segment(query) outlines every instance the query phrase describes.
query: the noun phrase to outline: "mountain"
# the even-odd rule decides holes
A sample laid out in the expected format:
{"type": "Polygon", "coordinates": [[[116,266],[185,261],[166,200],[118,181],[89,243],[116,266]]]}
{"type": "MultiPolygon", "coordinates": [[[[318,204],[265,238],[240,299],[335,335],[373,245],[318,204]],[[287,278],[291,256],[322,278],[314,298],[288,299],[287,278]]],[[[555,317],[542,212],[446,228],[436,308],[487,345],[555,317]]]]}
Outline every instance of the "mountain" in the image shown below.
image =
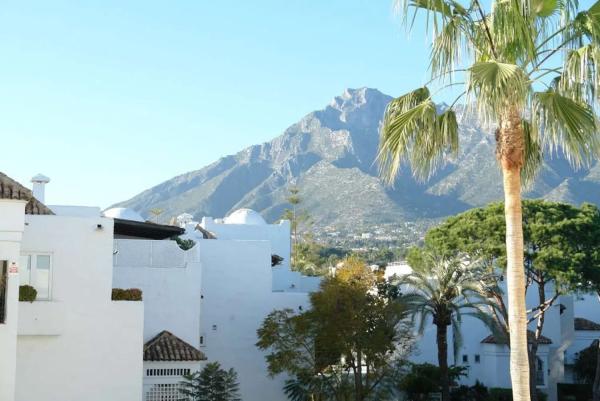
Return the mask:
{"type": "MultiPolygon", "coordinates": [[[[290,186],[294,185],[300,188],[304,208],[310,211],[317,228],[332,226],[341,229],[410,222],[431,221],[502,198],[501,176],[494,157],[494,136],[475,118],[464,115],[460,120],[461,152],[455,160],[449,159],[445,167],[425,183],[414,181],[408,168],[403,168],[394,187],[386,187],[378,177],[375,159],[378,145],[380,120],[391,97],[371,88],[348,89],[323,109],[308,114],[272,141],[249,147],[234,155],[226,156],[203,168],[173,178],[116,205],[131,208],[147,216],[150,208],[163,208],[162,220],[166,220],[183,212],[191,213],[197,217],[206,216],[221,217],[238,208],[247,207],[260,211],[267,220],[276,221],[288,205],[285,200],[290,186]]],[[[585,201],[600,204],[600,163],[596,162],[590,168],[574,171],[563,158],[547,159],[540,174],[525,196],[578,203],[585,201]]]]}

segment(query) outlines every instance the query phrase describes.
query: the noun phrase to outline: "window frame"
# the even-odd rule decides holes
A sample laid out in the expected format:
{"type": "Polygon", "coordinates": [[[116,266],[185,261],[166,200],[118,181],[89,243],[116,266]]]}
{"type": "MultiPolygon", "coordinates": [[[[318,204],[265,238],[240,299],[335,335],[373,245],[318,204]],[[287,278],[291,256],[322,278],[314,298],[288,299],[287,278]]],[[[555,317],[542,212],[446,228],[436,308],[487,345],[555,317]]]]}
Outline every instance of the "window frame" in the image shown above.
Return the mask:
{"type": "MultiPolygon", "coordinates": [[[[40,251],[22,251],[20,256],[21,260],[28,257],[28,270],[26,266],[22,266],[19,273],[20,275],[24,271],[28,272],[29,278],[28,276],[27,284],[38,290],[38,296],[35,301],[52,301],[53,295],[54,256],[52,252],[40,251]],[[36,285],[38,271],[37,265],[39,256],[48,256],[49,260],[48,287],[48,297],[39,297],[39,291],[36,285]]],[[[21,275],[19,281],[20,285],[24,285],[21,281],[21,275]]]]}

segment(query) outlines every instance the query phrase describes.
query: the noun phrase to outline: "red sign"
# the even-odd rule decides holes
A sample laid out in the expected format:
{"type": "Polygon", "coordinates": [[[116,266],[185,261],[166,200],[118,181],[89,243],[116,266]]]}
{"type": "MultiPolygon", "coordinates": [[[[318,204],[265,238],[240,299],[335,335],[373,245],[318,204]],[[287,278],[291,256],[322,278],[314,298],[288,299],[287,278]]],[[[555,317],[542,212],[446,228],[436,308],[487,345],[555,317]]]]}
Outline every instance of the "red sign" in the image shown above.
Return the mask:
{"type": "Polygon", "coordinates": [[[9,274],[17,274],[18,272],[18,267],[16,263],[14,262],[12,262],[9,268],[9,274]]]}

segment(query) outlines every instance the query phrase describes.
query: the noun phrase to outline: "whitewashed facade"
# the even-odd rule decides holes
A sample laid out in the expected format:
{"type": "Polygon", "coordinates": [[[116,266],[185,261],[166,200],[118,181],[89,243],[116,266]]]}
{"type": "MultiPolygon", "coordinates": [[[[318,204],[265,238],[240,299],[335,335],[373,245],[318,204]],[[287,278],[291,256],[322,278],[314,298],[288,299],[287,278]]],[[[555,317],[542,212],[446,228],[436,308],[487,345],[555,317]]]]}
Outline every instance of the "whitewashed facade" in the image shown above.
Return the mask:
{"type": "MultiPolygon", "coordinates": [[[[282,390],[283,378],[269,379],[263,353],[256,348],[256,332],[266,315],[275,309],[288,308],[299,310],[308,306],[308,292],[316,290],[319,284],[318,278],[304,276],[290,270],[290,226],[288,221],[268,225],[255,211],[242,209],[222,220],[204,218],[201,223],[191,221],[191,216],[181,216],[180,223],[187,229],[184,238],[195,240],[195,246],[187,251],[181,250],[174,241],[127,238],[115,238],[114,269],[114,287],[137,287],[143,290],[145,307],[144,340],[148,341],[162,331],[167,330],[204,353],[209,361],[219,361],[224,368],[234,368],[238,373],[242,397],[244,401],[275,400],[286,400],[282,390]],[[271,267],[271,260],[274,253],[284,259],[279,266],[271,267]],[[206,239],[202,231],[197,229],[198,225],[204,230],[213,234],[216,239],[206,239]]],[[[177,381],[177,377],[156,378],[144,376],[144,400],[151,401],[154,390],[177,381]]],[[[157,362],[144,362],[145,375],[157,362]]],[[[185,366],[183,362],[169,361],[164,363],[174,367],[185,366]]],[[[198,362],[197,370],[205,363],[198,362]]]]}
{"type": "MultiPolygon", "coordinates": [[[[544,340],[540,342],[537,354],[537,374],[538,388],[548,394],[548,401],[557,401],[556,383],[573,383],[575,379],[572,372],[572,366],[578,352],[591,345],[593,339],[600,339],[600,325],[593,322],[600,322],[600,303],[596,296],[572,294],[557,297],[552,307],[547,310],[544,327],[542,332],[544,340]],[[582,318],[588,320],[587,325],[581,324],[582,318]]],[[[455,361],[452,343],[452,331],[448,328],[449,342],[448,358],[450,363],[467,367],[467,376],[461,380],[462,384],[472,385],[478,381],[489,387],[511,388],[508,346],[490,341],[490,331],[480,320],[466,315],[462,323],[462,346],[457,351],[455,361]]],[[[423,337],[418,340],[412,359],[416,362],[437,364],[436,329],[431,322],[426,327],[423,337]]],[[[386,271],[386,277],[407,274],[412,270],[406,263],[394,263],[386,271]]],[[[532,308],[538,305],[537,288],[533,283],[527,293],[527,306],[532,308]]],[[[546,285],[546,295],[549,300],[554,294],[553,285],[546,285]]],[[[535,321],[528,326],[531,331],[535,330],[535,321]]],[[[505,283],[501,284],[502,289],[506,293],[505,283]]]]}
{"type": "Polygon", "coordinates": [[[140,375],[143,321],[143,304],[139,302],[115,302],[111,300],[112,274],[113,220],[101,217],[99,209],[62,209],[62,212],[77,210],[76,217],[53,213],[33,198],[30,191],[5,176],[0,176],[0,248],[0,269],[8,268],[8,283],[3,312],[5,319],[0,319],[0,401],[109,400],[133,401],[141,399],[142,380],[140,375]],[[32,285],[39,293],[35,302],[18,302],[18,289],[20,284],[32,285]]]}

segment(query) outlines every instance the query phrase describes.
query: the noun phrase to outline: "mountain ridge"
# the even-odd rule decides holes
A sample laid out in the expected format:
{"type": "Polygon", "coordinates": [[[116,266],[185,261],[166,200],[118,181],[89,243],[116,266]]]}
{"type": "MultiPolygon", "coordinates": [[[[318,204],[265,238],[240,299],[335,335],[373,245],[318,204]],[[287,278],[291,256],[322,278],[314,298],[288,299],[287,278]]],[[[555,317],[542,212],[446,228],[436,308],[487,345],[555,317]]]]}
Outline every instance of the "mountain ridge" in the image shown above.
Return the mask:
{"type": "MultiPolygon", "coordinates": [[[[247,207],[260,211],[268,221],[276,221],[288,205],[285,199],[290,185],[299,186],[303,200],[303,207],[310,212],[317,228],[330,227],[352,227],[434,220],[502,198],[501,175],[494,157],[494,138],[477,119],[469,116],[460,119],[460,153],[456,159],[448,159],[446,165],[427,182],[417,182],[405,165],[393,188],[385,186],[379,178],[375,161],[378,145],[380,124],[385,108],[392,97],[372,88],[347,89],[322,109],[309,113],[272,140],[246,148],[233,155],[225,156],[200,169],[185,173],[163,182],[115,206],[129,207],[147,216],[151,208],[164,209],[160,219],[165,221],[185,211],[199,218],[206,216],[221,217],[238,208],[247,207]]],[[[547,160],[535,183],[526,191],[526,196],[578,203],[586,200],[600,205],[600,164],[596,161],[589,168],[575,171],[561,157],[547,160]]]]}

